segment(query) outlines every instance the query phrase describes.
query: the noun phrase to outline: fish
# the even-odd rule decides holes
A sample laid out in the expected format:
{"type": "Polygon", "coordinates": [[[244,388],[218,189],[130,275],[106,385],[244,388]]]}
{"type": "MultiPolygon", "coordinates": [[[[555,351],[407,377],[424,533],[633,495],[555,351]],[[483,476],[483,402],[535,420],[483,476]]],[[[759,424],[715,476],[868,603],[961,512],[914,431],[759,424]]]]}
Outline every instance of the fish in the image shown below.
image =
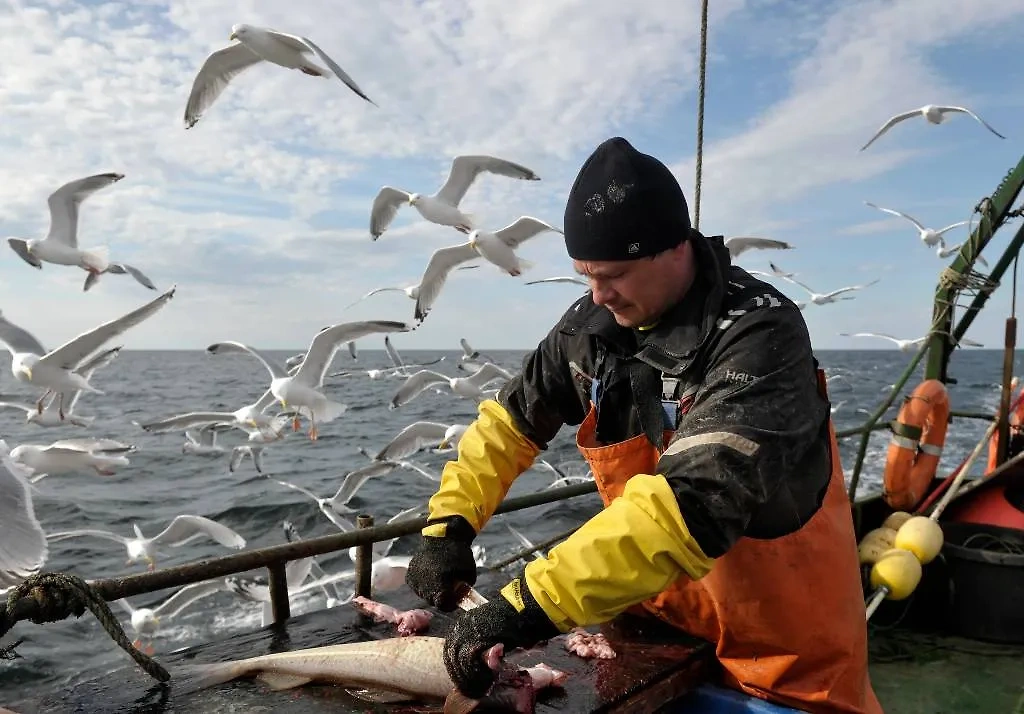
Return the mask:
{"type": "MultiPolygon", "coordinates": [[[[447,672],[443,658],[444,638],[415,635],[304,649],[218,663],[186,665],[173,675],[175,680],[186,679],[189,693],[245,677],[254,676],[275,691],[291,689],[315,682],[342,685],[354,697],[378,703],[392,703],[419,700],[444,701],[443,714],[469,714],[483,701],[466,697],[456,688],[447,672]]],[[[509,667],[501,667],[504,645],[496,644],[481,655],[499,675],[487,698],[488,706],[518,714],[533,714],[536,700],[536,689],[560,684],[566,678],[509,667]],[[537,687],[532,683],[537,676],[537,687]]]]}

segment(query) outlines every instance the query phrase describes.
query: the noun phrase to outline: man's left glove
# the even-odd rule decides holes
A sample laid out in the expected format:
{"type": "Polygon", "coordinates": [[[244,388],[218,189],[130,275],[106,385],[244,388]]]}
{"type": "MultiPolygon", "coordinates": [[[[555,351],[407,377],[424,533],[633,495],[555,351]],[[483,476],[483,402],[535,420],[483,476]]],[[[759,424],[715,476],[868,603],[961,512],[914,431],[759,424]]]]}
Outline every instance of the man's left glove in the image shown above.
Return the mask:
{"type": "Polygon", "coordinates": [[[467,697],[479,699],[484,697],[494,682],[497,674],[487,666],[482,656],[485,651],[496,644],[503,644],[506,652],[516,648],[526,648],[558,635],[559,631],[540,607],[523,581],[517,578],[504,587],[498,597],[459,616],[446,637],[444,647],[444,660],[448,673],[456,687],[467,697]]]}

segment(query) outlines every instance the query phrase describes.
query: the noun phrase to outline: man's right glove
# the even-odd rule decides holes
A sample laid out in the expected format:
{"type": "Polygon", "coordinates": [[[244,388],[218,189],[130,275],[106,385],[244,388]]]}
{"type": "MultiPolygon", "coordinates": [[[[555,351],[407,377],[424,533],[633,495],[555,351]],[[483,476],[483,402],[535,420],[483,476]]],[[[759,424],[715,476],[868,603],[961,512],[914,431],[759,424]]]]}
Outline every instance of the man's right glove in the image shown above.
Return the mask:
{"type": "Polygon", "coordinates": [[[476,583],[477,568],[471,545],[476,534],[469,522],[460,516],[451,516],[429,522],[422,532],[420,547],[411,560],[407,569],[406,582],[415,593],[441,611],[450,612],[454,610],[467,589],[476,583]]]}

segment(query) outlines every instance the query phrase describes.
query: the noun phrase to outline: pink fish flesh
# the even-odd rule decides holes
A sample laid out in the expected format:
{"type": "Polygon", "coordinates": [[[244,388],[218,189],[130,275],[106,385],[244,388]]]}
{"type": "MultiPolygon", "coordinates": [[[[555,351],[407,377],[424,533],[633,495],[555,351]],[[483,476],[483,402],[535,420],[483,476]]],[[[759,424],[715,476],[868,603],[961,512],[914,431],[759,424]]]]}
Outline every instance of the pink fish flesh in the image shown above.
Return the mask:
{"type": "Polygon", "coordinates": [[[396,625],[398,634],[403,637],[419,633],[427,629],[433,616],[432,612],[422,609],[414,609],[402,611],[384,603],[378,602],[362,596],[355,596],[351,602],[362,612],[373,617],[378,622],[388,622],[396,625]]]}

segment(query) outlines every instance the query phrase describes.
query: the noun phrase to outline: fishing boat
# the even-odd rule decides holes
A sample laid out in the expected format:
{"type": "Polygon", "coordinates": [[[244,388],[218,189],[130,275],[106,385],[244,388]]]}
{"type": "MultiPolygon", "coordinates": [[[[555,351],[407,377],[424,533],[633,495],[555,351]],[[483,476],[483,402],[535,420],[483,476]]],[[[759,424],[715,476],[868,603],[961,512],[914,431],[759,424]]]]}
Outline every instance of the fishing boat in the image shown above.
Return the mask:
{"type": "MultiPolygon", "coordinates": [[[[1018,229],[987,275],[973,269],[978,258],[997,232],[1023,210],[1013,208],[1024,186],[1024,156],[990,195],[975,206],[976,224],[953,261],[942,270],[935,289],[932,328],[900,378],[862,426],[836,434],[841,439],[860,439],[848,486],[861,557],[872,683],[885,711],[898,714],[949,712],[1024,712],[1024,432],[1024,390],[1014,394],[1015,315],[1008,317],[1000,406],[995,414],[966,414],[949,404],[949,357],[1012,266],[1015,306],[1017,257],[1024,243],[1024,225],[1018,229]],[[881,493],[856,500],[870,434],[884,429],[892,433],[881,493]],[[954,469],[942,457],[943,438],[966,418],[983,418],[991,424],[968,458],[954,469]],[[886,423],[883,417],[924,361],[923,381],[901,403],[898,417],[886,423]],[[980,457],[985,463],[983,478],[964,478],[980,457]],[[954,307],[968,296],[972,300],[956,321],[954,307]]],[[[88,582],[92,608],[114,638],[147,673],[129,664],[114,672],[81,675],[77,681],[46,697],[1,703],[20,713],[73,711],[106,712],[218,711],[333,712],[390,711],[387,706],[354,699],[336,687],[308,687],[301,692],[269,692],[252,682],[228,685],[180,698],[163,682],[179,663],[214,662],[279,651],[392,636],[387,625],[377,624],[344,607],[291,617],[284,567],[289,561],[358,547],[356,593],[370,596],[370,544],[420,531],[425,522],[418,518],[374,528],[369,516],[360,516],[360,529],[130,576],[88,582]],[[99,603],[250,571],[267,568],[275,622],[264,628],[160,656],[159,663],[134,649],[99,603]]],[[[719,686],[712,645],[625,614],[605,630],[623,656],[610,660],[585,661],[550,643],[526,655],[570,673],[565,687],[538,700],[537,712],[780,714],[798,711],[719,686]]],[[[54,592],[86,585],[58,580],[0,609],[0,637],[21,620],[59,620],[71,614],[51,598],[54,592]]],[[[507,499],[497,511],[503,513],[596,494],[593,482],[507,499]]],[[[505,579],[483,573],[477,587],[491,597],[505,579]]],[[[397,607],[415,607],[410,592],[388,599],[397,607]]],[[[443,634],[448,621],[444,614],[436,616],[431,633],[443,634]]],[[[698,126],[704,117],[702,90],[698,126]]]]}

